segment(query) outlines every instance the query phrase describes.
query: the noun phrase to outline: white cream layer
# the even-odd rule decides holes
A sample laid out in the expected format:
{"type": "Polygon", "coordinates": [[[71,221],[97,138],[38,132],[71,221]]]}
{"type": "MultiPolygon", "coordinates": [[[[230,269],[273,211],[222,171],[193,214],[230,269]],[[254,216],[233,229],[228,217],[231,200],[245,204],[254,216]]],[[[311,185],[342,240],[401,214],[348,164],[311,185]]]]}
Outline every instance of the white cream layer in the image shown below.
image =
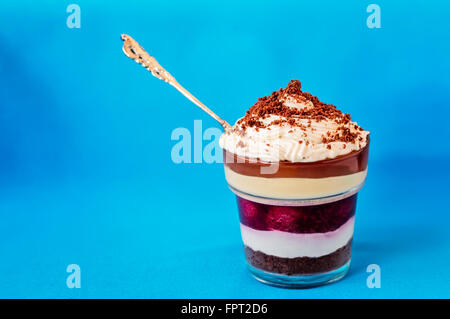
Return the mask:
{"type": "Polygon", "coordinates": [[[340,176],[320,178],[268,178],[253,176],[249,176],[236,173],[225,165],[225,176],[229,185],[242,192],[256,196],[272,198],[285,199],[317,198],[339,194],[358,186],[364,183],[367,174],[367,170],[352,174],[340,176]]]}
{"type": "Polygon", "coordinates": [[[351,217],[348,221],[339,228],[333,231],[324,233],[301,234],[284,232],[275,230],[267,231],[256,230],[241,224],[241,232],[243,243],[255,251],[259,251],[265,254],[285,258],[308,257],[318,257],[330,254],[342,247],[346,245],[353,235],[354,223],[354,217],[351,217]]]}
{"type": "MultiPolygon", "coordinates": [[[[302,162],[313,162],[327,159],[331,159],[357,151],[366,146],[367,142],[366,138],[369,133],[368,131],[361,131],[355,127],[356,122],[350,122],[344,125],[352,132],[362,139],[357,138],[355,143],[350,143],[338,141],[327,143],[323,143],[323,137],[326,137],[328,132],[334,133],[341,125],[332,120],[324,120],[320,121],[305,119],[294,116],[290,118],[296,121],[297,125],[290,125],[286,123],[280,125],[271,123],[285,118],[276,115],[272,115],[260,120],[267,126],[266,128],[248,127],[243,136],[240,127],[237,123],[233,126],[233,129],[226,132],[222,135],[219,142],[221,147],[228,151],[243,157],[254,158],[258,158],[264,161],[275,162],[279,161],[302,162]],[[299,127],[300,124],[304,126],[304,129],[299,127]]],[[[310,108],[314,105],[309,101],[300,103],[288,96],[284,102],[286,106],[299,109],[304,108],[310,108]]]]}

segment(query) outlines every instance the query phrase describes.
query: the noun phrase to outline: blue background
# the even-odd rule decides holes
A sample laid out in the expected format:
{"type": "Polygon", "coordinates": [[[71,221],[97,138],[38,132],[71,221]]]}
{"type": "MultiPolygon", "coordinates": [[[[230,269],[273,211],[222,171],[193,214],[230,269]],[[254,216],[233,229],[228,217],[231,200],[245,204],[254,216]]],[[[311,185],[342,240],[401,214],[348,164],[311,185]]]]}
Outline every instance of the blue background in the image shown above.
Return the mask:
{"type": "Polygon", "coordinates": [[[381,8],[381,30],[366,27],[368,1],[192,1],[76,1],[81,8],[81,30],[66,27],[68,1],[0,1],[0,297],[89,298],[99,297],[178,298],[321,298],[450,297],[450,252],[448,195],[450,64],[449,1],[377,1],[381,8]],[[372,132],[369,177],[359,197],[351,273],[342,282],[307,290],[286,290],[262,285],[251,278],[244,265],[235,200],[225,183],[221,164],[174,164],[171,160],[171,132],[179,126],[192,130],[195,119],[203,119],[203,128],[219,126],[174,89],[160,81],[122,54],[120,33],[131,34],[192,93],[231,123],[260,97],[286,85],[291,78],[301,79],[304,89],[352,114],[353,119],[372,132]],[[66,265],[74,263],[81,266],[82,289],[66,288],[66,265]],[[366,267],[375,263],[381,265],[381,289],[368,289],[366,267]]]}

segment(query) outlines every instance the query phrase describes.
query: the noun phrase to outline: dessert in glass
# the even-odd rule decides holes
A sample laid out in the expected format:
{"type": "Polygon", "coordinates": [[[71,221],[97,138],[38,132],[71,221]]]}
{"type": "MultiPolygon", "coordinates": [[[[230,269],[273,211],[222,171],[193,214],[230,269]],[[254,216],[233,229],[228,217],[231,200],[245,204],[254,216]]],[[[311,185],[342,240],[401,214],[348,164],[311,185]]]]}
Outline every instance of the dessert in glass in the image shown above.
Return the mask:
{"type": "Polygon", "coordinates": [[[321,102],[317,97],[302,91],[300,81],[292,80],[287,87],[274,92],[270,95],[259,99],[235,125],[225,131],[219,142],[223,149],[225,176],[230,189],[236,194],[240,220],[241,233],[248,267],[255,278],[267,284],[284,287],[304,287],[315,286],[335,281],[346,275],[350,262],[357,194],[364,183],[367,171],[369,140],[369,133],[352,121],[350,115],[342,113],[335,106],[321,102]]]}
{"type": "Polygon", "coordinates": [[[255,278],[268,284],[285,287],[306,287],[328,283],[342,278],[349,269],[357,194],[366,179],[368,157],[369,133],[352,121],[349,114],[344,114],[333,105],[323,103],[316,97],[302,91],[300,81],[292,80],[286,87],[258,100],[235,125],[231,126],[189,92],[130,36],[122,33],[124,54],[151,72],[155,77],[168,83],[221,124],[225,131],[219,140],[224,153],[225,176],[230,188],[237,196],[242,238],[248,266],[255,278]]]}

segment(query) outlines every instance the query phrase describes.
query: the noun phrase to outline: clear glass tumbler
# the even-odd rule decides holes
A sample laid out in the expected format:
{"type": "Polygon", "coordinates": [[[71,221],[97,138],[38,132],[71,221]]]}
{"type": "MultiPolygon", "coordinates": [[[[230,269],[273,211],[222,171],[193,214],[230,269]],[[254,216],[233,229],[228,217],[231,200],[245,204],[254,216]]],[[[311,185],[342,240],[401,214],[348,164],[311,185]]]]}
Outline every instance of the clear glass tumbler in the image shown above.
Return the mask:
{"type": "Polygon", "coordinates": [[[293,163],[289,162],[271,163],[252,160],[224,151],[226,179],[231,190],[236,194],[239,212],[241,232],[247,264],[250,271],[257,280],[272,285],[293,288],[317,286],[335,281],[345,276],[350,264],[357,194],[366,179],[369,143],[364,149],[335,159],[309,163],[293,163]],[[270,174],[262,173],[263,168],[278,165],[270,174]]]}

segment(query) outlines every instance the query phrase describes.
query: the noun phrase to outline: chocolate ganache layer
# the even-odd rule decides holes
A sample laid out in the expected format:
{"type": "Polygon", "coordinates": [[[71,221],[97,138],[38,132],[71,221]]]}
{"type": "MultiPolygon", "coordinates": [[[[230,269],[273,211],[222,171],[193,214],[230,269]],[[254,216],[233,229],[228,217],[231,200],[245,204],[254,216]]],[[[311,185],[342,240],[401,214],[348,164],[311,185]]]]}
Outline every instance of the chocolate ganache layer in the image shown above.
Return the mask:
{"type": "Polygon", "coordinates": [[[313,162],[295,162],[283,161],[277,162],[278,169],[269,174],[263,174],[261,168],[268,167],[275,164],[257,159],[239,156],[224,149],[223,152],[225,166],[237,173],[242,175],[269,178],[321,178],[348,175],[367,170],[369,147],[369,139],[366,146],[360,150],[334,158],[313,162]]]}

